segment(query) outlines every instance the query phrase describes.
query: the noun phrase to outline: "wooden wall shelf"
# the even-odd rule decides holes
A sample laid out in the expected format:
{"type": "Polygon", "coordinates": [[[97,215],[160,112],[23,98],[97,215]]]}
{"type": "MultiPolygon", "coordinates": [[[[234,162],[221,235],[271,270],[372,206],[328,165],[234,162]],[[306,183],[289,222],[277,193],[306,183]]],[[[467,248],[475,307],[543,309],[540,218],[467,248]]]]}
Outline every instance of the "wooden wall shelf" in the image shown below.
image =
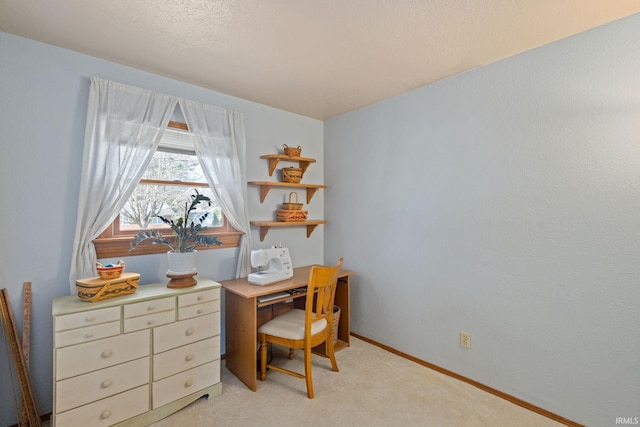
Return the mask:
{"type": "Polygon", "coordinates": [[[251,185],[256,185],[260,187],[260,202],[263,203],[268,193],[272,187],[279,187],[302,188],[306,188],[306,203],[309,204],[313,196],[317,189],[327,188],[327,185],[311,184],[306,184],[290,183],[280,182],[258,181],[251,181],[247,183],[251,185]]]}
{"type": "MultiPolygon", "coordinates": [[[[327,188],[327,185],[317,184],[307,184],[283,182],[263,181],[251,181],[247,183],[251,185],[256,185],[260,187],[260,202],[263,203],[268,193],[272,187],[302,188],[306,189],[306,203],[309,204],[317,189],[327,188]]],[[[326,224],[325,220],[310,220],[297,222],[273,221],[250,221],[251,225],[260,227],[260,241],[263,241],[271,227],[295,227],[306,226],[307,230],[307,238],[309,238],[316,226],[322,224],[326,224]]],[[[272,176],[277,164],[281,161],[297,162],[302,170],[303,175],[311,163],[315,163],[316,159],[284,155],[285,154],[267,154],[260,157],[269,161],[269,176],[272,176]]]]}
{"type": "Polygon", "coordinates": [[[260,241],[263,241],[266,235],[271,227],[285,227],[302,226],[306,226],[307,230],[307,237],[308,239],[317,225],[326,224],[326,220],[309,220],[302,222],[294,222],[272,221],[250,221],[251,225],[258,226],[260,227],[260,241]]]}
{"type": "Polygon", "coordinates": [[[302,176],[311,163],[315,163],[317,161],[312,158],[297,157],[280,154],[268,154],[260,157],[263,159],[269,159],[269,176],[273,176],[272,175],[279,161],[297,162],[302,170],[302,176]]]}

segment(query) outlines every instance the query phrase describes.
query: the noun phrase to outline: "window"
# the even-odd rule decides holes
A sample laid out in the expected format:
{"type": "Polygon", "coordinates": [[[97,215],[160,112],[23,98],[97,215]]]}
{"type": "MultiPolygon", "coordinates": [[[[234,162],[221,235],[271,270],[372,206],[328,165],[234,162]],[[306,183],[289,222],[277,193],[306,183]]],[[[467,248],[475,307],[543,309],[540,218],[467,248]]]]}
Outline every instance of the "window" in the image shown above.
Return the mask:
{"type": "Polygon", "coordinates": [[[112,224],[94,241],[98,258],[105,258],[167,252],[165,245],[152,245],[150,241],[142,243],[132,252],[128,252],[133,236],[143,229],[157,229],[167,236],[171,236],[171,229],[157,217],[162,216],[169,219],[173,217],[181,216],[186,202],[195,189],[211,199],[211,207],[201,203],[194,215],[200,215],[206,212],[210,212],[204,224],[208,228],[202,234],[215,236],[222,242],[222,246],[198,247],[198,250],[237,246],[241,233],[228,224],[217,201],[206,180],[195,153],[186,124],[171,121],[164,133],[158,149],[134,192],[112,224]]]}

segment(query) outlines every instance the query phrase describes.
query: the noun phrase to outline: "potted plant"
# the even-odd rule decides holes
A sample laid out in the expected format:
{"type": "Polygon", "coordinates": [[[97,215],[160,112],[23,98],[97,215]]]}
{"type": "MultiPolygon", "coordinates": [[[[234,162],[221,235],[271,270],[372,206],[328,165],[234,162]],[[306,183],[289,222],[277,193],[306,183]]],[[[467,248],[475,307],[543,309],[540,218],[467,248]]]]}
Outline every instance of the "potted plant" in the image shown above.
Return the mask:
{"type": "Polygon", "coordinates": [[[173,238],[167,238],[158,230],[148,230],[140,231],[131,242],[129,252],[133,251],[142,242],[152,238],[152,244],[164,244],[169,248],[168,255],[169,270],[166,275],[173,278],[177,276],[182,279],[184,275],[192,279],[188,282],[195,285],[195,280],[191,278],[196,275],[195,260],[196,246],[201,245],[210,246],[223,244],[217,238],[199,234],[208,227],[201,224],[211,214],[207,212],[192,218],[192,213],[200,203],[207,203],[210,207],[211,199],[195,190],[195,194],[191,195],[191,202],[185,202],[184,215],[175,219],[171,219],[158,215],[160,219],[172,229],[173,238]]]}

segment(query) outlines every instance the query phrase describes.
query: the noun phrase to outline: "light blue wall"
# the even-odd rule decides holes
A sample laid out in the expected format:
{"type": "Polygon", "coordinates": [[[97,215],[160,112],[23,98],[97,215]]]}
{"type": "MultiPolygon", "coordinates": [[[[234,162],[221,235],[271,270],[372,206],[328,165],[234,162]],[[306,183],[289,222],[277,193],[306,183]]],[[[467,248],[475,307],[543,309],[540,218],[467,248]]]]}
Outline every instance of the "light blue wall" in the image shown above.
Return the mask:
{"type": "MultiPolygon", "coordinates": [[[[0,160],[0,197],[2,201],[0,230],[0,288],[7,288],[16,317],[21,327],[23,282],[32,281],[32,321],[31,374],[40,413],[51,412],[52,382],[52,339],[51,298],[69,293],[68,279],[75,226],[89,81],[93,75],[132,85],[243,112],[247,139],[248,180],[268,180],[267,161],[259,158],[261,154],[274,153],[285,144],[303,147],[303,155],[318,159],[319,166],[323,164],[323,125],[321,121],[293,114],[109,62],[6,34],[0,32],[0,142],[2,149],[0,160]]],[[[280,242],[290,248],[294,267],[323,262],[323,228],[319,226],[308,240],[304,228],[271,230],[264,242],[260,242],[257,228],[252,231],[253,247],[266,247],[280,242]]],[[[200,253],[198,261],[199,274],[218,280],[230,279],[235,273],[236,249],[220,249],[200,253]]],[[[142,273],[142,284],[166,280],[166,257],[162,255],[126,257],[127,270],[142,273]]],[[[5,351],[0,351],[0,426],[16,423],[5,351]]],[[[249,190],[251,219],[271,219],[277,204],[284,200],[286,190],[272,189],[264,204],[260,204],[258,189],[252,186],[249,190]]],[[[310,215],[322,217],[324,194],[318,191],[309,207],[310,215]]],[[[310,167],[304,179],[311,183],[324,181],[322,166],[310,167]]]]}
{"type": "Polygon", "coordinates": [[[325,122],[325,181],[329,188],[326,199],[325,259],[342,255],[354,271],[351,318],[353,331],[579,422],[594,426],[615,425],[615,417],[640,416],[640,262],[640,14],[393,98],[325,122]],[[459,331],[471,333],[471,351],[459,346],[459,331]]]}

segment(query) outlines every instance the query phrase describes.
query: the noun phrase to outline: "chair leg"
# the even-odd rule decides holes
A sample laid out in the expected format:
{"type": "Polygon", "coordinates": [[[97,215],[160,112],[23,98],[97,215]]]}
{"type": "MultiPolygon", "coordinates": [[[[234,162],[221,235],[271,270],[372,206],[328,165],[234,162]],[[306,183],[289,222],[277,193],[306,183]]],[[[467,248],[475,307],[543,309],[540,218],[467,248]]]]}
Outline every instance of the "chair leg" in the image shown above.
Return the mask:
{"type": "Polygon", "coordinates": [[[311,358],[311,349],[308,345],[304,349],[305,376],[307,389],[309,399],[314,399],[314,394],[312,381],[311,358]]]}
{"type": "Polygon", "coordinates": [[[336,359],[335,356],[335,352],[332,337],[330,336],[327,340],[326,342],[327,354],[329,356],[331,363],[333,372],[339,372],[336,359]]]}
{"type": "Polygon", "coordinates": [[[267,354],[268,344],[266,340],[267,339],[262,338],[261,342],[260,351],[260,378],[262,381],[266,380],[266,376],[267,354]]]}

